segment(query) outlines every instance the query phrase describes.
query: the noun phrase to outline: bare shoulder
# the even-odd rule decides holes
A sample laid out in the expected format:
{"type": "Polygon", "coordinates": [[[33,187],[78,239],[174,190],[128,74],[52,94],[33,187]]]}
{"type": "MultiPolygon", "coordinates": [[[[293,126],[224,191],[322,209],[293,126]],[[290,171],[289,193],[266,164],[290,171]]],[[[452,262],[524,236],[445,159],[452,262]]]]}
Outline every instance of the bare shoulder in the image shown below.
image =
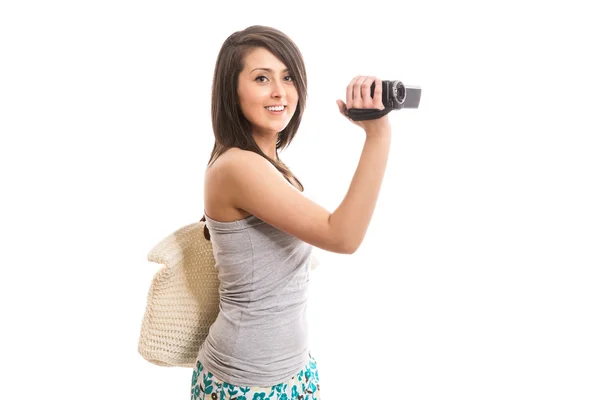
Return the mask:
{"type": "Polygon", "coordinates": [[[215,160],[211,166],[206,169],[206,176],[210,179],[214,180],[219,183],[229,183],[222,180],[227,179],[233,169],[246,166],[249,161],[255,159],[257,161],[261,159],[268,163],[264,158],[253,152],[244,150],[237,148],[228,149],[215,160]]]}
{"type": "Polygon", "coordinates": [[[339,253],[346,253],[350,251],[347,244],[342,242],[343,233],[334,231],[330,223],[330,212],[304,195],[298,188],[289,183],[277,168],[262,156],[253,152],[236,149],[231,149],[223,155],[219,165],[215,163],[216,171],[211,178],[214,184],[226,185],[227,201],[229,207],[257,217],[276,228],[312,245],[328,251],[339,253]]]}
{"type": "Polygon", "coordinates": [[[236,161],[236,157],[241,153],[248,152],[237,148],[232,148],[227,150],[216,159],[205,171],[204,190],[204,208],[206,213],[209,217],[218,221],[227,222],[243,219],[251,214],[232,205],[231,198],[231,184],[228,180],[228,171],[236,161]]]}

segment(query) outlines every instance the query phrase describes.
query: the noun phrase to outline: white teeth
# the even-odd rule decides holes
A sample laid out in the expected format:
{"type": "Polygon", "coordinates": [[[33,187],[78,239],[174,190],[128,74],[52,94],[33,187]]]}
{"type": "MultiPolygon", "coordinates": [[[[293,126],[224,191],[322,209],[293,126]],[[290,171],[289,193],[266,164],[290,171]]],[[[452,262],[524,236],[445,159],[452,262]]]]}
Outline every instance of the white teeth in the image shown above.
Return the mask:
{"type": "Polygon", "coordinates": [[[271,111],[282,111],[284,108],[284,106],[281,106],[277,107],[267,107],[265,108],[271,111]]]}

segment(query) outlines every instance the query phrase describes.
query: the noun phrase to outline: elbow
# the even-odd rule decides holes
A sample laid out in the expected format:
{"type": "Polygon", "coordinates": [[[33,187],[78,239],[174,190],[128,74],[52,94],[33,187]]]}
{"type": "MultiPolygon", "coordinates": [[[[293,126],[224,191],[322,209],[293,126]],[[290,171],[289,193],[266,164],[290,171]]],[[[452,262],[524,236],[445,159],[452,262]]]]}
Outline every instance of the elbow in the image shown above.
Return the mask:
{"type": "Polygon", "coordinates": [[[347,255],[351,255],[355,253],[357,249],[358,248],[351,248],[347,250],[343,253],[347,255]]]}
{"type": "Polygon", "coordinates": [[[345,241],[342,245],[339,252],[342,254],[346,254],[349,255],[354,254],[357,250],[360,244],[356,244],[350,241],[345,241]]]}
{"type": "Polygon", "coordinates": [[[340,229],[334,229],[332,227],[328,236],[330,238],[334,240],[330,244],[331,251],[341,254],[354,254],[357,250],[362,242],[362,238],[356,236],[356,232],[351,231],[347,230],[343,232],[340,232],[340,229]]]}

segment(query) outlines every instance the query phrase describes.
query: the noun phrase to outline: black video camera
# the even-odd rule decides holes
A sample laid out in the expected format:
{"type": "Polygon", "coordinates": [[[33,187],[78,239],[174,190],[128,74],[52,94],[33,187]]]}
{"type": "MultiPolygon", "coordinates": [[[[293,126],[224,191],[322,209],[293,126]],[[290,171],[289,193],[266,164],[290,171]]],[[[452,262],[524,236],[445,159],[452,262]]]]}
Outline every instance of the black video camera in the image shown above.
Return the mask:
{"type": "MultiPolygon", "coordinates": [[[[408,86],[397,80],[396,81],[382,80],[382,100],[385,110],[373,109],[356,109],[358,108],[345,109],[345,114],[351,119],[355,121],[359,121],[376,119],[386,115],[393,110],[398,110],[404,108],[418,108],[420,102],[421,92],[421,88],[416,86],[408,86]]],[[[374,97],[375,83],[371,84],[371,97],[374,97]]]]}

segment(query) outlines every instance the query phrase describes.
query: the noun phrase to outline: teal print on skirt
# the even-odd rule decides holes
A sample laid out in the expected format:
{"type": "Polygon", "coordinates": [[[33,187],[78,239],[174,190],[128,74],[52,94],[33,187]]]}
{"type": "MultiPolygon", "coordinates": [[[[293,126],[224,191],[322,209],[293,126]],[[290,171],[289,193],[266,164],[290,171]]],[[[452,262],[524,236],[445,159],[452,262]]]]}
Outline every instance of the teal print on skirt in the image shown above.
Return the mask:
{"type": "Polygon", "coordinates": [[[213,376],[211,372],[207,371],[201,363],[197,361],[192,375],[191,400],[320,400],[320,389],[319,376],[316,362],[311,355],[310,359],[306,366],[298,374],[287,381],[271,387],[248,387],[236,386],[220,380],[213,376]]]}

